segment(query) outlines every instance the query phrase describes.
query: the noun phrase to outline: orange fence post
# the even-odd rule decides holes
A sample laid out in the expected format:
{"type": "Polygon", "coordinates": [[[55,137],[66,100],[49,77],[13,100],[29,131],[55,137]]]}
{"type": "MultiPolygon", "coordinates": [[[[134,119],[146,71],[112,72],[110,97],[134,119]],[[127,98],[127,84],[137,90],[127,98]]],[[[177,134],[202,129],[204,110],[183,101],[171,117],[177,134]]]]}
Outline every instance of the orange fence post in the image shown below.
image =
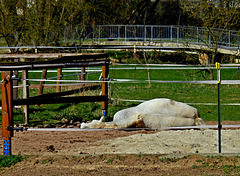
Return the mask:
{"type": "Polygon", "coordinates": [[[2,82],[2,128],[3,146],[3,155],[11,155],[11,137],[13,137],[13,129],[12,131],[13,123],[13,103],[12,105],[13,97],[13,87],[11,78],[12,76],[12,71],[3,71],[1,72],[2,82]]]}

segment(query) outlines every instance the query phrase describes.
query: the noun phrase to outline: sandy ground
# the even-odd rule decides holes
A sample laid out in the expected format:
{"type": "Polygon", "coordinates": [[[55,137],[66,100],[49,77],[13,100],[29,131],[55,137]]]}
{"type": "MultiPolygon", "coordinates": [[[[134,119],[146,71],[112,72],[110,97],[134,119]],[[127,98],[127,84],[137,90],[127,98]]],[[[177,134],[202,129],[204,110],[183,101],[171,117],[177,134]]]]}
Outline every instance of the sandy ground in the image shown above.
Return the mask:
{"type": "MultiPolygon", "coordinates": [[[[215,130],[207,130],[203,131],[189,130],[185,130],[183,131],[164,131],[158,132],[154,134],[138,134],[122,138],[111,140],[107,140],[104,144],[97,147],[97,149],[94,147],[90,147],[90,151],[98,154],[103,153],[140,154],[178,154],[201,153],[218,153],[218,132],[215,130]]],[[[240,153],[240,145],[239,130],[222,130],[222,153],[240,153]]]]}
{"type": "MultiPolygon", "coordinates": [[[[143,130],[135,131],[119,131],[115,130],[103,131],[94,131],[58,132],[40,131],[15,132],[15,136],[12,139],[12,153],[15,155],[29,155],[28,159],[9,168],[1,169],[0,175],[89,175],[189,175],[206,175],[210,174],[219,175],[227,174],[223,167],[232,167],[229,173],[235,173],[240,174],[240,159],[238,156],[240,152],[240,146],[239,129],[233,130],[222,130],[222,152],[225,155],[230,155],[234,158],[228,158],[212,157],[211,161],[207,156],[218,155],[218,130],[180,130],[158,131],[147,131],[143,130]],[[160,160],[164,157],[171,157],[182,158],[178,161],[166,160],[160,160]]],[[[0,147],[2,152],[2,145],[0,147]]]]}
{"type": "MultiPolygon", "coordinates": [[[[178,154],[201,153],[218,153],[219,149],[218,140],[218,130],[206,129],[208,130],[178,130],[156,131],[147,131],[143,130],[135,131],[110,130],[100,131],[64,131],[60,132],[44,131],[35,131],[15,132],[14,136],[12,139],[12,154],[31,155],[68,155],[91,154],[178,154]]],[[[240,129],[233,130],[222,130],[221,145],[222,153],[240,153],[240,139],[239,137],[240,129]]],[[[2,145],[0,148],[2,151],[2,145]]]]}

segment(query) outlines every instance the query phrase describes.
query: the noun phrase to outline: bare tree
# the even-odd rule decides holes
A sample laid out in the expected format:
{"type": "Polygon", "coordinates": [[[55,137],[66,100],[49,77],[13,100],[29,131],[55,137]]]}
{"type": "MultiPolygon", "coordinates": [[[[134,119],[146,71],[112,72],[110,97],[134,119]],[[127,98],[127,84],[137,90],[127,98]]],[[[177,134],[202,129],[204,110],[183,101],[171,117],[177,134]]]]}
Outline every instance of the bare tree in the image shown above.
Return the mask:
{"type": "Polygon", "coordinates": [[[149,64],[150,64],[153,57],[153,53],[151,52],[143,52],[143,56],[144,56],[145,63],[147,66],[147,71],[148,83],[149,89],[151,86],[151,82],[150,71],[149,64]]]}
{"type": "MultiPolygon", "coordinates": [[[[213,1],[203,0],[196,1],[182,0],[181,3],[183,10],[187,13],[194,19],[198,20],[198,22],[202,27],[206,27],[207,31],[206,35],[209,40],[202,40],[209,49],[210,51],[209,64],[213,64],[218,60],[219,51],[221,40],[224,40],[223,36],[228,37],[228,35],[223,35],[226,31],[231,29],[235,29],[239,27],[238,23],[240,18],[239,14],[240,14],[239,8],[240,2],[239,0],[232,1],[228,0],[217,0],[213,1]]],[[[210,72],[210,79],[213,79],[213,74],[211,69],[210,72]]]]}
{"type": "MultiPolygon", "coordinates": [[[[21,15],[21,11],[18,11],[18,8],[15,8],[19,5],[17,0],[0,0],[0,33],[1,35],[5,40],[8,46],[16,46],[18,43],[21,37],[21,33],[23,25],[21,22],[22,20],[21,15]]],[[[11,49],[12,52],[14,52],[14,49],[11,49]]]]}
{"type": "MultiPolygon", "coordinates": [[[[206,27],[208,31],[208,33],[210,37],[208,41],[203,41],[212,51],[212,56],[210,60],[210,64],[213,64],[216,60],[216,56],[218,52],[219,45],[219,41],[223,38],[221,38],[223,33],[227,30],[234,29],[238,28],[238,23],[240,19],[240,13],[239,9],[240,1],[233,1],[236,3],[232,3],[232,1],[228,0],[219,0],[215,2],[210,1],[206,0],[202,0],[197,3],[192,2],[190,5],[186,2],[190,2],[189,1],[185,1],[183,0],[182,4],[188,4],[188,6],[184,5],[183,8],[190,15],[200,22],[201,26],[202,27],[206,27]],[[220,30],[215,30],[218,29],[220,30]]],[[[226,37],[228,37],[227,34],[226,37]]]]}
{"type": "MultiPolygon", "coordinates": [[[[61,34],[65,26],[73,26],[77,24],[82,24],[82,16],[84,12],[83,8],[83,1],[79,0],[63,1],[41,0],[0,0],[0,34],[5,40],[8,46],[33,45],[47,45],[50,43],[55,45],[59,44],[61,34]]],[[[12,52],[17,52],[16,50],[12,49],[12,52]]]]}

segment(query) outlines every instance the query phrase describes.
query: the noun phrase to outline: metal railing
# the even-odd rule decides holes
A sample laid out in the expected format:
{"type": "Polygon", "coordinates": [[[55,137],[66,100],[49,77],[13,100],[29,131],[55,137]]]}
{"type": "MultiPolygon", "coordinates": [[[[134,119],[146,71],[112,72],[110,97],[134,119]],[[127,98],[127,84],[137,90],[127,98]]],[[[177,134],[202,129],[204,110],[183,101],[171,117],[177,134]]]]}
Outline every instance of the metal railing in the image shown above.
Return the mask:
{"type": "MultiPolygon", "coordinates": [[[[122,44],[126,44],[130,41],[137,41],[153,43],[164,42],[172,42],[177,44],[179,43],[190,44],[199,44],[204,45],[210,47],[229,47],[227,48],[239,47],[240,39],[240,31],[229,30],[212,28],[210,29],[205,27],[183,26],[160,25],[98,25],[94,26],[86,26],[64,27],[59,34],[58,43],[60,43],[60,46],[70,46],[73,44],[80,45],[87,41],[94,42],[99,44],[103,41],[108,41],[108,45],[112,41],[122,42],[122,44]]],[[[49,41],[39,46],[39,48],[44,46],[49,47],[54,47],[53,41],[55,33],[48,33],[41,35],[46,37],[45,41],[49,41]]],[[[18,45],[17,47],[25,47],[36,46],[32,40],[32,43],[25,44],[23,43],[18,45]]]]}
{"type": "Polygon", "coordinates": [[[80,39],[85,40],[91,40],[100,42],[105,40],[112,41],[122,41],[126,43],[128,41],[135,41],[158,42],[172,42],[181,43],[179,42],[189,43],[204,44],[208,46],[217,46],[238,47],[240,42],[240,31],[227,30],[223,29],[215,29],[217,28],[209,29],[204,27],[182,26],[177,26],[155,25],[98,25],[94,26],[85,26],[82,31],[81,35],[77,35],[79,30],[76,26],[75,31],[72,31],[71,35],[65,31],[70,31],[65,29],[64,34],[64,41],[66,42],[71,40],[76,42],[80,39]],[[74,39],[68,36],[75,36],[74,39]]]}

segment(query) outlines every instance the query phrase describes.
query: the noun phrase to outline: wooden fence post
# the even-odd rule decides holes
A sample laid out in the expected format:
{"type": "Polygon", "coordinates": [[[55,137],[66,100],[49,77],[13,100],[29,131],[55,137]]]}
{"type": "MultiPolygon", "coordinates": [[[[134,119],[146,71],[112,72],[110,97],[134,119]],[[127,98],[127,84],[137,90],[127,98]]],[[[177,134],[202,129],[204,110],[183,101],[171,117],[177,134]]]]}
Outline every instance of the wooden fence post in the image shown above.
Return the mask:
{"type": "Polygon", "coordinates": [[[82,67],[81,70],[81,80],[84,81],[85,79],[85,67],[82,67]]]}
{"type": "MultiPolygon", "coordinates": [[[[103,81],[108,81],[109,66],[108,64],[103,66],[102,67],[102,73],[103,81]]],[[[103,115],[106,116],[107,114],[108,104],[108,100],[104,101],[103,101],[101,105],[101,107],[103,111],[103,115]]],[[[102,95],[106,95],[104,96],[108,95],[108,82],[102,82],[102,95]]]]}
{"type": "MultiPolygon", "coordinates": [[[[13,90],[13,100],[16,100],[18,97],[18,87],[15,87],[13,90]]],[[[13,86],[18,86],[18,80],[13,80],[13,86]]],[[[14,70],[14,76],[17,77],[18,77],[18,70],[14,70]]],[[[15,58],[14,61],[15,62],[17,62],[18,64],[19,60],[20,59],[15,58]]]]}
{"type": "MultiPolygon", "coordinates": [[[[43,90],[44,86],[42,85],[46,82],[44,81],[40,81],[40,85],[38,95],[42,95],[43,94],[43,90]]],[[[43,69],[41,79],[45,79],[47,75],[47,69],[43,69]]]]}
{"type": "MultiPolygon", "coordinates": [[[[81,81],[85,81],[86,77],[85,71],[85,67],[81,67],[81,81]]],[[[85,84],[83,84],[81,85],[82,91],[81,95],[83,96],[84,94],[84,90],[85,84]]],[[[86,59],[84,59],[81,61],[86,61],[86,59]]]]}
{"type": "MultiPolygon", "coordinates": [[[[57,71],[57,80],[61,80],[62,74],[62,68],[58,68],[57,71]]],[[[58,85],[56,89],[57,92],[61,92],[61,85],[60,87],[61,83],[60,81],[57,81],[57,86],[59,83],[59,87],[58,85]]]]}
{"type": "MultiPolygon", "coordinates": [[[[22,75],[23,91],[23,98],[25,99],[29,98],[29,86],[27,78],[28,80],[28,70],[22,70],[22,75]]],[[[27,125],[29,122],[29,105],[23,105],[24,120],[24,124],[27,125]]]]}
{"type": "Polygon", "coordinates": [[[12,76],[12,71],[3,71],[1,72],[2,84],[2,128],[3,146],[3,155],[10,155],[12,154],[11,149],[11,137],[13,137],[13,130],[11,130],[13,126],[13,103],[12,105],[13,97],[13,87],[11,78],[12,76]]]}

